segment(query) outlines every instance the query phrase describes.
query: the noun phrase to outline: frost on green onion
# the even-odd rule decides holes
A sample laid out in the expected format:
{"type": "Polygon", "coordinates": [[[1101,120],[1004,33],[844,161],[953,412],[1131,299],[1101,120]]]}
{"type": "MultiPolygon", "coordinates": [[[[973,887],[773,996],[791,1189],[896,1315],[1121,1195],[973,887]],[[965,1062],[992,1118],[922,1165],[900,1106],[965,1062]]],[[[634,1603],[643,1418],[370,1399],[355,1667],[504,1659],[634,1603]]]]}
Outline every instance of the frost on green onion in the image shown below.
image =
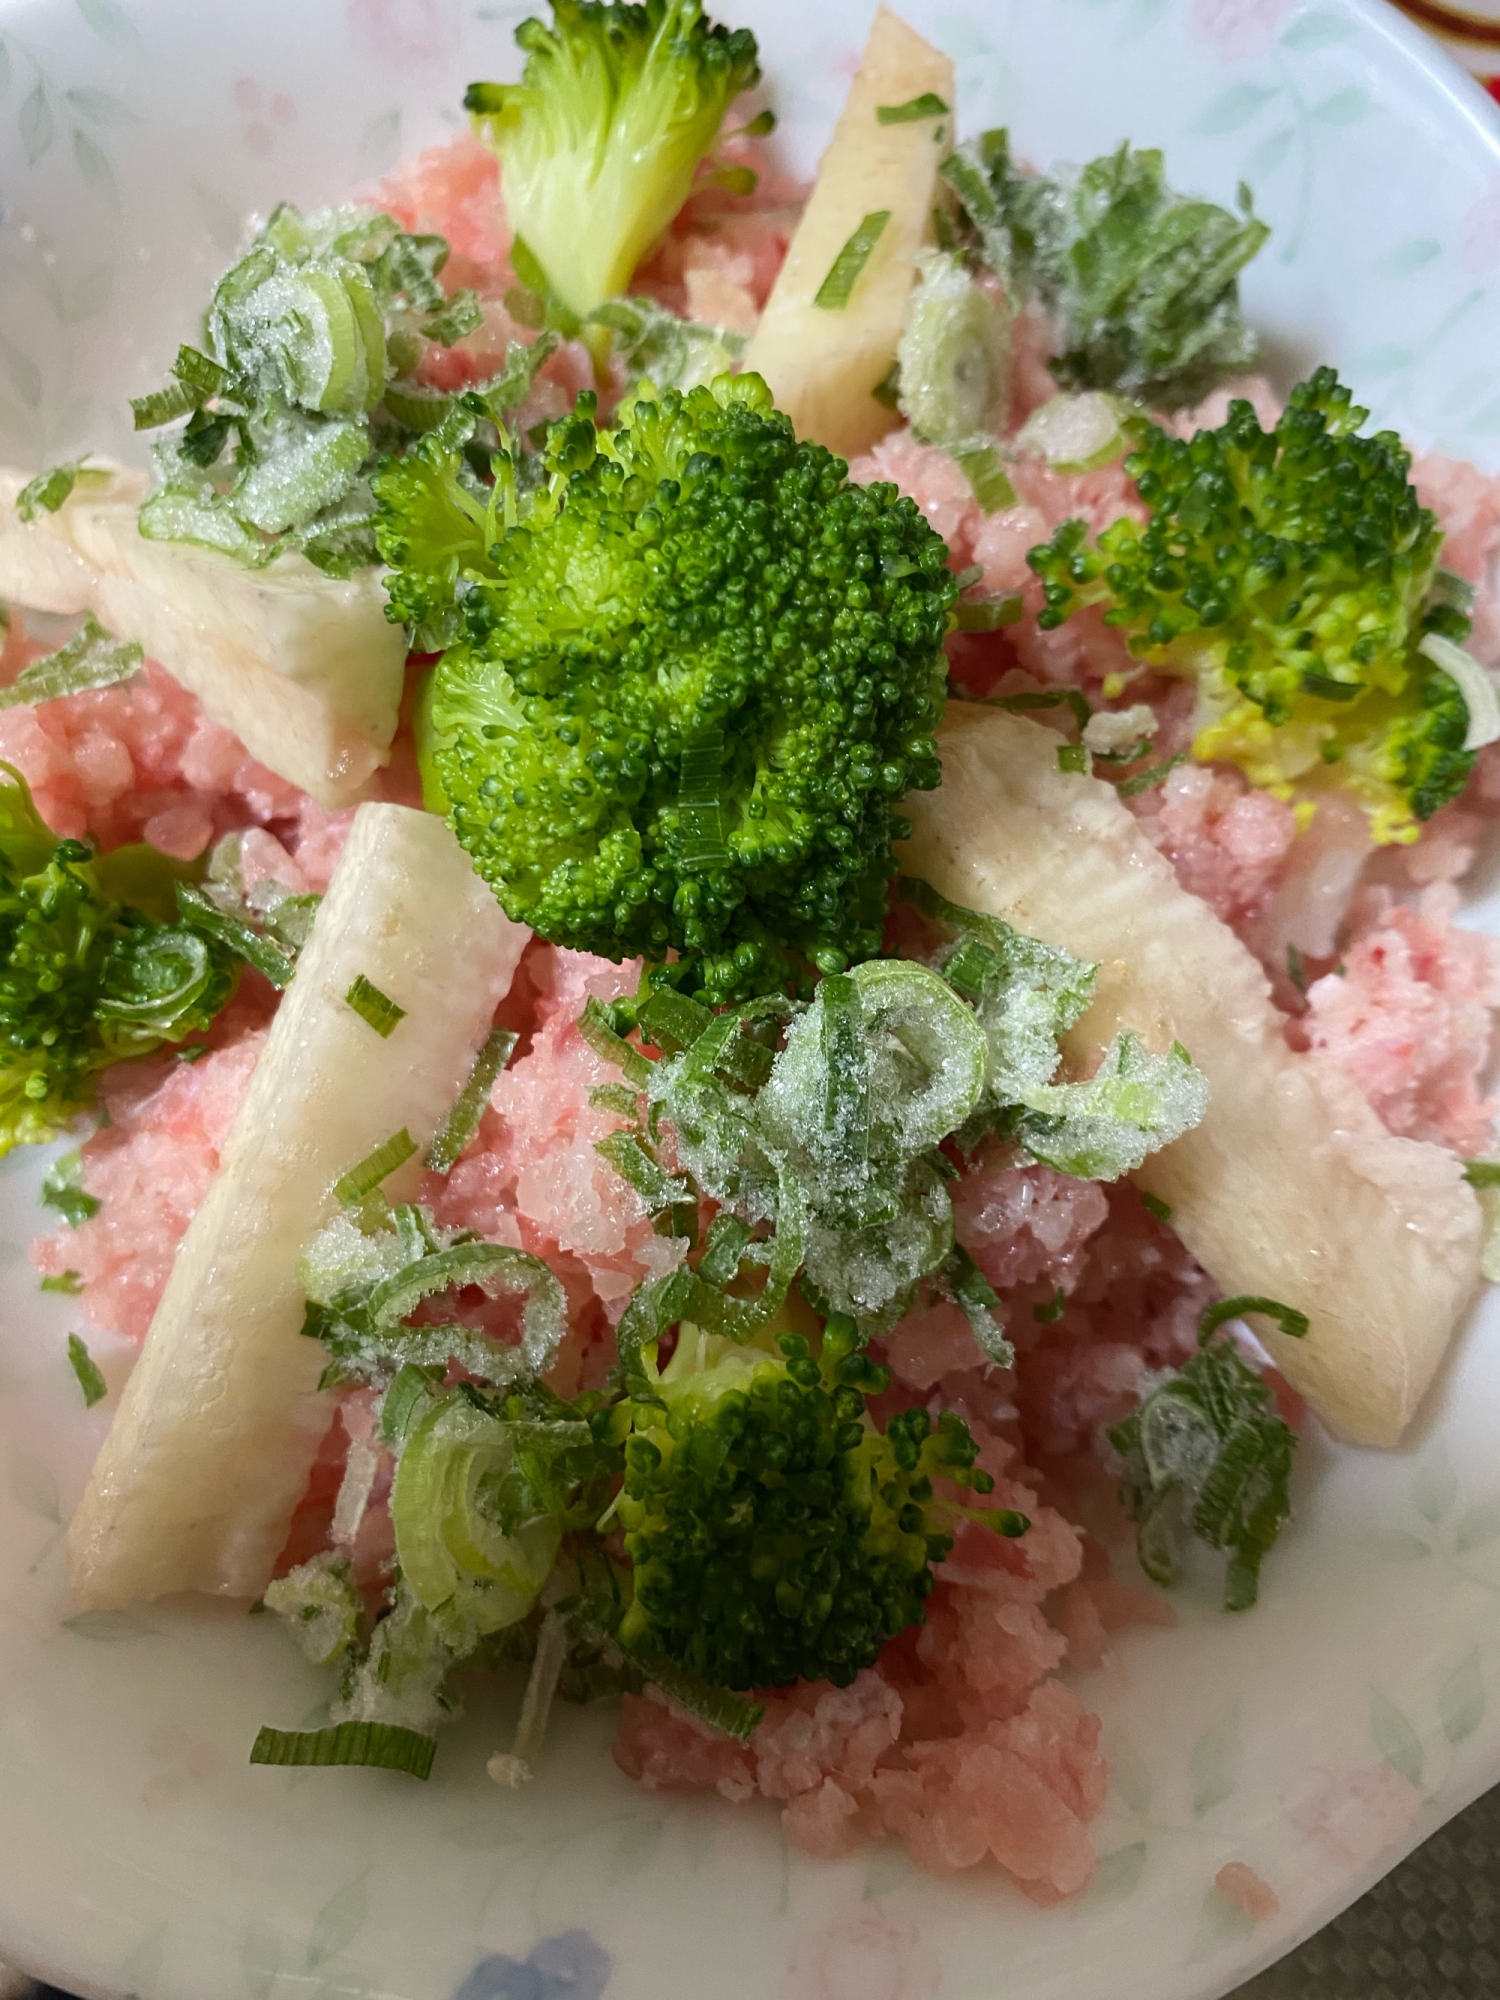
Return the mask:
{"type": "MultiPolygon", "coordinates": [[[[483,314],[473,292],[446,293],[440,281],[449,246],[441,236],[408,233],[383,212],[349,206],[304,216],[285,202],[276,209],[245,255],[218,281],[206,316],[203,347],[181,346],[166,386],[133,402],[137,429],[165,430],[155,449],[158,483],[141,511],[141,531],[148,538],[199,543],[257,567],[285,551],[300,551],[330,575],[343,576],[377,560],[371,476],[386,455],[401,451],[438,423],[455,400],[423,385],[420,364],[433,343],[448,346],[479,327],[483,314]]],[[[477,392],[525,387],[556,342],[550,334],[530,349],[514,346],[500,375],[477,392]]]]}
{"type": "Polygon", "coordinates": [[[607,301],[590,316],[593,323],[609,330],[614,356],[631,382],[648,379],[657,389],[686,389],[706,384],[735,368],[748,342],[744,334],[680,318],[647,297],[631,297],[607,301]]]}
{"type": "Polygon", "coordinates": [[[947,451],[962,468],[983,510],[991,513],[1016,502],[996,441],[1010,396],[1010,326],[1004,308],[978,283],[958,256],[935,250],[921,250],[917,256],[918,278],[898,348],[898,401],[916,436],[947,451]]]}
{"type": "Polygon", "coordinates": [[[267,1609],[283,1617],[300,1650],[316,1667],[341,1663],[359,1642],[363,1621],[363,1605],[353,1580],[348,1556],[326,1551],[297,1566],[267,1586],[263,1601],[267,1609]]]}
{"type": "MultiPolygon", "coordinates": [[[[1272,1389],[1247,1365],[1231,1339],[1212,1340],[1218,1310],[1203,1315],[1199,1350],[1179,1369],[1165,1371],[1146,1387],[1136,1411],[1107,1434],[1122,1461],[1120,1497],[1137,1529],[1138,1558],[1151,1580],[1169,1586],[1182,1580],[1185,1545],[1190,1535],[1228,1556],[1223,1602],[1227,1610],[1247,1609],[1257,1601],[1260,1566],[1290,1512],[1289,1483],[1295,1434],[1276,1412],[1272,1389]]],[[[1266,1300],[1238,1300],[1225,1305],[1284,1314],[1290,1310],[1266,1300]]]]}
{"type": "Polygon", "coordinates": [[[1034,297],[1052,318],[1058,356],[1048,365],[1062,388],[1113,391],[1165,409],[1198,402],[1219,382],[1251,366],[1258,349],[1239,307],[1238,278],[1270,233],[1253,212],[1248,189],[1241,185],[1237,216],[1211,202],[1179,196],[1167,185],[1161,152],[1121,145],[1116,152],[1051,177],[1023,172],[1014,164],[1006,131],[995,129],[957,148],[941,169],[960,201],[965,251],[1000,277],[1014,305],[1034,297]]]}
{"type": "Polygon", "coordinates": [[[57,650],[30,663],[10,686],[0,691],[0,708],[37,704],[62,697],[114,685],[132,677],[142,666],[142,647],[135,642],[116,642],[89,612],[75,635],[57,650]]]}

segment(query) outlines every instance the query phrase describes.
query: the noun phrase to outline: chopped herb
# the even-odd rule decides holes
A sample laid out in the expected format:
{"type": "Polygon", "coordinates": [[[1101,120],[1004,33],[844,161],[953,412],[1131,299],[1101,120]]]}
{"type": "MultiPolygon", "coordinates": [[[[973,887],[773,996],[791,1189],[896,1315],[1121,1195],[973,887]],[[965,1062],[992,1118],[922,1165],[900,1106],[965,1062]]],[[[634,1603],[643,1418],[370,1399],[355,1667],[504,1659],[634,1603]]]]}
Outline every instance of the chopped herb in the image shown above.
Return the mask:
{"type": "Polygon", "coordinates": [[[1463,1179],[1474,1188],[1484,1189],[1500,1187],[1500,1161],[1468,1160],[1463,1163],[1463,1179]]]}
{"type": "Polygon", "coordinates": [[[69,1333],[67,1345],[68,1359],[82,1391],[86,1407],[92,1407],[107,1396],[107,1385],[101,1371],[93,1359],[85,1342],[77,1333],[69,1333]]]}
{"type": "Polygon", "coordinates": [[[1287,972],[1290,982],[1299,993],[1306,991],[1306,973],[1302,953],[1296,945],[1288,945],[1286,954],[1287,972]]]}
{"type": "Polygon", "coordinates": [[[841,310],[847,306],[857,282],[871,253],[890,221],[891,210],[874,211],[864,217],[839,252],[813,299],[814,306],[826,310],[841,310]]]}
{"type": "Polygon", "coordinates": [[[747,1742],[765,1715],[764,1706],[727,1689],[706,1683],[674,1663],[654,1653],[632,1651],[630,1657],[636,1661],[646,1678],[697,1719],[722,1734],[741,1742],[747,1742]]]}
{"type": "Polygon", "coordinates": [[[1150,1191],[1140,1190],[1140,1200],[1147,1211],[1158,1223],[1165,1224],[1169,1222],[1173,1212],[1171,1205],[1150,1191]]]}
{"type": "Polygon", "coordinates": [[[397,1771],[425,1780],[430,1774],[436,1747],[434,1738],[402,1726],[378,1722],[348,1721],[314,1731],[284,1731],[266,1726],[260,1729],[250,1754],[251,1764],[286,1766],[364,1766],[397,1771]]]}
{"type": "Polygon", "coordinates": [[[423,1162],[433,1171],[446,1174],[469,1144],[477,1130],[496,1079],[509,1061],[519,1037],[508,1029],[493,1029],[480,1050],[462,1091],[426,1152],[423,1162]]]}
{"type": "Polygon", "coordinates": [[[650,1082],[653,1066],[650,1061],[616,1032],[604,1010],[596,998],[591,995],[577,1024],[580,1035],[602,1059],[620,1069],[628,1083],[643,1090],[650,1082]]]}
{"type": "Polygon", "coordinates": [[[1058,768],[1066,773],[1089,775],[1091,766],[1090,753],[1084,744],[1060,744],[1056,752],[1058,768]]]}
{"type": "Polygon", "coordinates": [[[1136,796],[1161,784],[1178,765],[1185,761],[1186,752],[1179,751],[1168,759],[1119,783],[1116,788],[1118,795],[1126,798],[1136,796]]]}
{"type": "Polygon", "coordinates": [[[45,1277],[41,1280],[39,1289],[43,1292],[72,1296],[80,1294],[85,1286],[80,1273],[72,1269],[68,1269],[60,1274],[45,1277]]]}
{"type": "Polygon", "coordinates": [[[55,1208],[69,1225],[75,1228],[98,1212],[102,1205],[98,1198],[88,1193],[83,1187],[81,1152],[76,1149],[55,1162],[49,1169],[43,1181],[40,1198],[43,1204],[55,1208]]]}
{"type": "Polygon", "coordinates": [[[209,1053],[208,1044],[204,1043],[187,1044],[174,1052],[176,1060],[182,1063],[191,1064],[209,1053]]]}
{"type": "Polygon", "coordinates": [[[407,1011],[389,998],[361,972],[355,979],[345,996],[346,1003],[372,1028],[383,1038],[388,1038],[407,1011]]]}
{"type": "Polygon", "coordinates": [[[1253,1295],[1238,1295],[1221,1301],[1206,1309],[1201,1317],[1199,1330],[1200,1346],[1205,1345],[1216,1330],[1227,1321],[1254,1312],[1275,1320],[1288,1337],[1303,1338],[1309,1331],[1309,1320],[1305,1313],[1265,1297],[1253,1295]]]}
{"type": "Polygon", "coordinates": [[[424,336],[448,348],[477,330],[483,324],[483,312],[475,291],[466,288],[454,293],[445,306],[425,321],[422,330],[424,336]]]}
{"type": "Polygon", "coordinates": [[[398,1168],[416,1153],[417,1148],[408,1131],[403,1127],[335,1184],[334,1194],[343,1207],[357,1206],[398,1168]]]}
{"type": "Polygon", "coordinates": [[[1057,1288],[1049,1300],[1033,1308],[1033,1320],[1046,1324],[1055,1323],[1062,1315],[1067,1305],[1067,1295],[1061,1288],[1057,1288]]]}
{"type": "Polygon", "coordinates": [[[875,114],[879,124],[886,126],[919,121],[929,118],[946,116],[951,108],[935,92],[927,92],[898,105],[879,105],[875,114]]]}
{"type": "Polygon", "coordinates": [[[33,522],[38,511],[54,513],[63,505],[73,491],[81,466],[81,461],[70,461],[43,471],[22,488],[15,501],[16,512],[21,520],[28,524],[33,522]]]}
{"type": "Polygon", "coordinates": [[[77,633],[59,649],[32,662],[7,689],[0,690],[0,708],[36,704],[113,685],[130,678],[140,669],[143,657],[141,645],[133,642],[121,643],[111,638],[90,612],[77,633]]]}

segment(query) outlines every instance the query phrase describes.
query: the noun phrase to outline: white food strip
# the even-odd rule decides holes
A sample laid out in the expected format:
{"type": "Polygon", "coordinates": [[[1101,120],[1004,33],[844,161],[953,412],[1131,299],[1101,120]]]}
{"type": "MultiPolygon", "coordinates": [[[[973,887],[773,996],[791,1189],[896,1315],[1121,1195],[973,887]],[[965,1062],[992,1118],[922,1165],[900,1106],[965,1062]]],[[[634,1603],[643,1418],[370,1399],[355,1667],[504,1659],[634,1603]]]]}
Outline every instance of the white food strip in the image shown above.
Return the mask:
{"type": "Polygon", "coordinates": [[[401,628],[387,622],[381,571],[370,567],[346,579],[328,578],[299,553],[288,553],[257,571],[214,549],[141,537],[136,514],[147,485],[143,474],[116,471],[107,487],[80,482],[59,510],[23,524],[13,504],[28,475],[0,469],[0,601],[61,615],[91,611],[116,638],[137,641],[263,764],[331,809],[354,802],[389,756],[403,687],[405,643],[401,628]]]}
{"type": "Polygon", "coordinates": [[[939,736],[945,779],[939,791],[912,795],[902,805],[915,827],[900,864],[950,899],[1100,964],[1097,998],[1066,1043],[1071,1064],[1079,1066],[1126,1026],[1159,1050],[1180,1039],[1207,1076],[1212,1094],[1203,1124],[1150,1159],[1134,1179],[1172,1207],[1172,1226],[1226,1294],[1265,1295],[1309,1314],[1309,1335],[1290,1340],[1262,1318],[1254,1323],[1277,1365],[1335,1431],[1357,1444],[1394,1445],[1417,1408],[1480,1276],[1481,1210],[1456,1158],[1437,1146],[1391,1136],[1348,1077],[1319,1059],[1290,1051],[1261,966],[1202,901],[1188,893],[1106,782],[1058,770],[1056,734],[1025,718],[954,702],[939,736]]]}
{"type": "Polygon", "coordinates": [[[861,63],[745,359],[744,368],[764,375],[778,406],[792,418],[798,435],[816,440],[848,458],[868,448],[899,419],[872,394],[892,368],[916,276],[916,252],[931,236],[931,212],[938,195],[938,169],[951,147],[952,115],[881,125],[877,108],[905,104],[930,91],[951,108],[956,104],[953,63],[883,5],[876,13],[861,63]],[[840,252],[866,215],[886,209],[891,214],[843,309],[820,309],[813,301],[840,252]]]}
{"type": "Polygon", "coordinates": [[[74,1594],[84,1607],[110,1607],[185,1589],[255,1597],[267,1583],[333,1407],[316,1386],[327,1355],[301,1332],[305,1303],[295,1270],[306,1241],[338,1212],[334,1183],[404,1126],[420,1149],[431,1139],[459,1095],[529,933],[506,917],[441,819],[400,806],[361,806],[316,923],[226,1139],[218,1171],[184,1238],[143,1350],[68,1534],[74,1594]],[[345,995],[360,973],[407,1012],[385,1039],[348,1005],[345,995]]]}

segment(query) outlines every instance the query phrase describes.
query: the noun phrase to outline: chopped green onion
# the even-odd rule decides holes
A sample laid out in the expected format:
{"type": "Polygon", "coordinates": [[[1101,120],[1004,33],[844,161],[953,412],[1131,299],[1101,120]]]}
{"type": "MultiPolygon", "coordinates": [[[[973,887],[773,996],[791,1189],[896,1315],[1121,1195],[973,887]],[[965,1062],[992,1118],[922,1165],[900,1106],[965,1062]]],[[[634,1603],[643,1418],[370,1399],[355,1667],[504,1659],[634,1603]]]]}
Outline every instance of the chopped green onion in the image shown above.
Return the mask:
{"type": "Polygon", "coordinates": [[[1059,1287],[1049,1300],[1033,1308],[1033,1319],[1039,1323],[1054,1324],[1062,1315],[1067,1305],[1067,1294],[1059,1287]]]}
{"type": "Polygon", "coordinates": [[[709,1685],[675,1664],[653,1653],[633,1652],[629,1656],[639,1665],[646,1678],[697,1719],[723,1734],[747,1743],[764,1716],[764,1706],[726,1689],[709,1685]]]}
{"type": "Polygon", "coordinates": [[[220,909],[206,893],[193,884],[177,883],[175,893],[180,914],[189,926],[219,940],[240,956],[280,991],[290,983],[296,967],[291,958],[241,920],[220,909]]]}
{"type": "Polygon", "coordinates": [[[1500,1161],[1468,1160],[1463,1163],[1463,1178],[1469,1185],[1482,1189],[1500,1187],[1500,1161]]]}
{"type": "Polygon", "coordinates": [[[711,1010],[668,987],[660,987],[640,1007],[637,1018],[643,1038],[667,1054],[674,1054],[695,1044],[714,1019],[711,1010]]]}
{"type": "Polygon", "coordinates": [[[957,444],[949,448],[949,454],[962,470],[981,509],[988,515],[1016,505],[1017,496],[996,446],[987,440],[981,439],[957,444]]]}
{"type": "Polygon", "coordinates": [[[184,344],[179,346],[178,353],[172,369],[172,375],[188,389],[204,399],[217,395],[227,387],[230,379],[228,371],[217,362],[197,348],[184,344]]]}
{"type": "Polygon", "coordinates": [[[1254,1312],[1275,1320],[1284,1334],[1293,1338],[1304,1338],[1308,1332],[1310,1323],[1306,1314],[1269,1298],[1252,1295],[1238,1295],[1218,1302],[1205,1310],[1199,1321],[1199,1346],[1205,1345],[1215,1331],[1227,1321],[1254,1312]]]}
{"type": "Polygon", "coordinates": [[[335,1185],[334,1193],[341,1205],[347,1208],[358,1205],[398,1168],[416,1153],[417,1148],[408,1131],[403,1127],[339,1180],[335,1185]]]}
{"type": "Polygon", "coordinates": [[[61,507],[72,493],[82,461],[70,461],[43,471],[22,488],[15,501],[16,512],[22,521],[30,525],[39,511],[54,513],[61,507]]]}
{"type": "Polygon", "coordinates": [[[900,388],[900,363],[895,361],[886,374],[871,392],[874,399],[883,407],[892,411],[899,410],[900,388]]]}
{"type": "Polygon", "coordinates": [[[202,397],[184,381],[174,379],[163,387],[144,396],[130,399],[135,431],[159,428],[193,412],[201,406],[202,397]]]}
{"type": "Polygon", "coordinates": [[[856,284],[870,255],[891,219],[891,210],[867,213],[842,247],[814,297],[813,304],[823,310],[841,310],[847,306],[856,284]]]}
{"type": "Polygon", "coordinates": [[[594,996],[590,997],[577,1025],[581,1036],[604,1061],[621,1070],[628,1083],[639,1088],[646,1088],[652,1074],[653,1064],[614,1030],[603,1008],[594,996]]]}
{"type": "Polygon", "coordinates": [[[466,288],[454,293],[445,306],[424,322],[422,332],[428,338],[448,348],[478,329],[483,324],[483,312],[476,293],[471,289],[466,288]]]}
{"type": "Polygon", "coordinates": [[[68,1359],[82,1391],[86,1407],[92,1407],[107,1396],[107,1385],[101,1371],[93,1359],[85,1342],[77,1333],[69,1333],[67,1345],[68,1359]]]}
{"type": "Polygon", "coordinates": [[[1286,954],[1288,979],[1299,993],[1306,990],[1306,972],[1302,954],[1298,947],[1289,943],[1286,954]]]}
{"type": "Polygon", "coordinates": [[[721,794],[725,746],[723,729],[709,729],[685,745],[681,756],[678,807],[683,862],[714,866],[730,859],[723,832],[721,794]]]}
{"type": "Polygon", "coordinates": [[[406,1362],[398,1369],[382,1399],[380,1413],[381,1436],[390,1444],[399,1445],[410,1425],[414,1412],[429,1395],[440,1392],[445,1370],[441,1364],[421,1364],[406,1362]]]}
{"type": "Polygon", "coordinates": [[[954,607],[955,629],[965,632],[989,632],[1004,628],[1018,622],[1024,612],[1023,600],[1019,591],[971,600],[962,600],[954,607]]]}
{"type": "Polygon", "coordinates": [[[141,667],[143,656],[140,644],[117,642],[89,612],[78,632],[62,648],[32,662],[8,688],[0,691],[0,708],[36,704],[117,684],[133,676],[141,667]]]}
{"type": "Polygon", "coordinates": [[[1076,687],[1067,689],[1018,693],[989,698],[986,704],[995,706],[1009,712],[1025,712],[1065,705],[1072,710],[1081,729],[1086,726],[1094,712],[1086,697],[1076,687]]]}
{"type": "Polygon", "coordinates": [[[493,1029],[480,1050],[462,1091],[424,1155],[424,1163],[433,1171],[446,1174],[469,1144],[478,1128],[496,1079],[509,1061],[519,1039],[515,1032],[505,1029],[493,1029]]]}
{"type": "Polygon", "coordinates": [[[181,1063],[190,1064],[200,1059],[209,1052],[208,1045],[204,1043],[195,1043],[180,1047],[173,1052],[175,1060],[181,1063]]]}
{"type": "Polygon", "coordinates": [[[1150,1191],[1142,1190],[1140,1196],[1142,1204],[1150,1215],[1159,1223],[1164,1224],[1168,1223],[1173,1213],[1171,1205],[1150,1191]]]}
{"type": "Polygon", "coordinates": [[[591,1087],[589,1094],[590,1107],[601,1109],[634,1122],[639,1112],[639,1093],[626,1084],[607,1083],[591,1087]]]}
{"type": "Polygon", "coordinates": [[[1066,773],[1087,775],[1090,771],[1091,763],[1090,754],[1086,746],[1080,743],[1059,745],[1056,755],[1059,769],[1066,773]]]}
{"type": "Polygon", "coordinates": [[[84,1288],[84,1282],[79,1271],[68,1269],[60,1274],[42,1278],[39,1288],[42,1292],[71,1296],[79,1295],[84,1288]]]}
{"type": "Polygon", "coordinates": [[[75,1228],[98,1212],[102,1205],[100,1200],[86,1191],[82,1184],[82,1164],[80,1151],[76,1149],[55,1162],[49,1169],[44,1179],[40,1195],[41,1202],[56,1209],[70,1226],[75,1228]]]}
{"type": "Polygon", "coordinates": [[[1136,796],[1161,784],[1176,767],[1185,761],[1186,753],[1180,751],[1164,761],[1119,783],[1116,788],[1118,795],[1126,798],[1136,796]]]}
{"type": "Polygon", "coordinates": [[[407,1011],[389,998],[361,972],[355,979],[345,996],[346,1003],[383,1038],[388,1038],[407,1011]]]}
{"type": "Polygon", "coordinates": [[[251,1764],[283,1766],[362,1766],[397,1771],[425,1780],[431,1772],[436,1739],[400,1725],[365,1721],[348,1721],[313,1731],[284,1731],[266,1726],[260,1729],[250,1754],[251,1764]]]}
{"type": "Polygon", "coordinates": [[[691,1199],[691,1191],[686,1178],[668,1175],[634,1132],[617,1131],[596,1142],[595,1149],[634,1190],[651,1213],[656,1214],[685,1204],[691,1199]]]}
{"type": "Polygon", "coordinates": [[[877,122],[884,126],[920,121],[929,118],[946,116],[950,108],[942,98],[933,92],[927,92],[898,105],[879,105],[876,110],[877,122]]]}

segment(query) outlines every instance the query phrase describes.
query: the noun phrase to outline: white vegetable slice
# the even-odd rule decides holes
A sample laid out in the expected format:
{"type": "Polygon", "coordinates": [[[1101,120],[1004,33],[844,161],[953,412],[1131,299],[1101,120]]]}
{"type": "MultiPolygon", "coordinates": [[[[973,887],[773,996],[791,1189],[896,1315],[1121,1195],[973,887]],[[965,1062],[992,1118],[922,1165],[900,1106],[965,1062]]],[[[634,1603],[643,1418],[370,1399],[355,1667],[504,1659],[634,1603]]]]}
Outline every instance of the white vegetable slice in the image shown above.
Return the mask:
{"type": "Polygon", "coordinates": [[[115,637],[138,641],[265,765],[330,808],[354,803],[389,755],[402,691],[405,648],[402,630],[386,621],[380,572],[372,567],[346,579],[330,579],[297,553],[254,571],[218,551],[187,544],[146,540],[137,531],[137,508],[146,488],[143,475],[119,471],[106,489],[81,482],[58,510],[21,523],[13,505],[27,475],[0,471],[0,599],[46,612],[93,612],[115,637]]]}
{"type": "Polygon", "coordinates": [[[406,807],[361,806],[326,897],[223,1148],[219,1169],[185,1236],[143,1350],[68,1534],[74,1593],[84,1607],[111,1606],[186,1589],[254,1597],[268,1580],[330,1415],[330,1400],[315,1388],[326,1356],[301,1330],[305,1305],[296,1265],[306,1241],[338,1211],[334,1183],[403,1126],[419,1148],[433,1136],[462,1087],[529,934],[506,917],[441,819],[406,807]],[[360,973],[406,1012],[383,1037],[345,999],[360,973]]]}
{"type": "Polygon", "coordinates": [[[1336,1432],[1359,1444],[1394,1445],[1417,1407],[1480,1275],[1481,1210],[1456,1158],[1436,1146],[1389,1135],[1351,1081],[1327,1064],[1288,1049],[1262,968],[1205,904],[1187,892],[1106,783],[1057,768],[1057,735],[1027,719],[951,703],[940,737],[944,784],[902,804],[915,826],[901,865],[956,901],[1100,964],[1097,998],[1067,1041],[1069,1058],[1082,1063],[1122,1028],[1135,1027],[1154,1048],[1180,1039],[1210,1081],[1210,1102],[1202,1124],[1152,1158],[1133,1178],[1172,1208],[1172,1225],[1226,1294],[1266,1295],[1309,1314],[1311,1331],[1299,1342],[1258,1320],[1255,1326],[1278,1366],[1336,1432]]]}
{"type": "Polygon", "coordinates": [[[1500,696],[1494,675],[1466,650],[1440,634],[1427,633],[1417,649],[1457,683],[1466,705],[1469,719],[1463,748],[1467,751],[1477,750],[1500,738],[1500,696]]]}
{"type": "Polygon", "coordinates": [[[939,165],[950,149],[955,99],[953,63],[883,5],[876,14],[862,61],[765,309],[742,364],[765,377],[779,406],[793,419],[798,435],[814,439],[847,457],[866,449],[898,420],[873,394],[893,365],[914,282],[917,250],[928,239],[939,165]],[[890,215],[845,306],[826,310],[813,302],[841,251],[866,216],[883,211],[890,215]],[[928,92],[950,107],[949,115],[882,124],[877,109],[910,103],[928,92]]]}

